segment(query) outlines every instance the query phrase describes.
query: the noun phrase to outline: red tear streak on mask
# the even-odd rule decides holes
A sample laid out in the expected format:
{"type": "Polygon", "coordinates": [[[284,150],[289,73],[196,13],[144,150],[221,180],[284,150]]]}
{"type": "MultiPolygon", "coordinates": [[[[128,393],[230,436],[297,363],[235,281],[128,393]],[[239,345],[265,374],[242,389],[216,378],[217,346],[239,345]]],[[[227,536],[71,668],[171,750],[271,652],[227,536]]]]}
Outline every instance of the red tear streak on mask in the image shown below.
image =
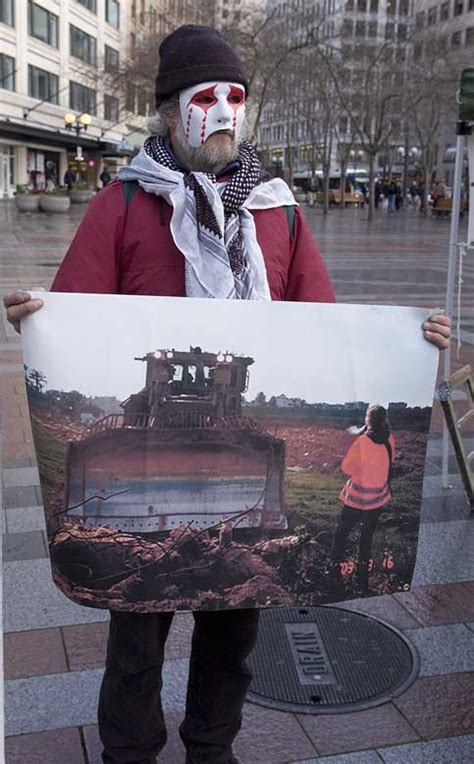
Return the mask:
{"type": "Polygon", "coordinates": [[[186,137],[188,140],[189,136],[190,130],[190,125],[193,111],[193,107],[191,106],[189,109],[188,117],[186,127],[186,137]]]}

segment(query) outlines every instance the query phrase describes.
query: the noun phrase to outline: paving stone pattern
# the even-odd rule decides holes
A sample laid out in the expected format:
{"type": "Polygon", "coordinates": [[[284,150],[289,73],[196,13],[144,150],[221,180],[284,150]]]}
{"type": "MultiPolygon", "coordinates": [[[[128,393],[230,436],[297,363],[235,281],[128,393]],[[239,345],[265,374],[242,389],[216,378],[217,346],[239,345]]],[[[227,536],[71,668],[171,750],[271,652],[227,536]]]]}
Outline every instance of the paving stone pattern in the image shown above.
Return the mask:
{"type": "MultiPolygon", "coordinates": [[[[343,603],[343,607],[376,617],[405,632],[420,654],[420,675],[409,690],[385,705],[360,712],[313,716],[283,713],[246,703],[242,729],[234,747],[243,764],[470,764],[474,759],[474,523],[452,455],[450,459],[451,490],[440,488],[442,410],[435,404],[428,452],[415,589],[409,592],[343,603]]],[[[66,599],[53,584],[47,552],[40,489],[26,401],[19,337],[1,315],[0,328],[0,366],[3,394],[3,560],[6,764],[101,764],[101,747],[95,719],[97,696],[105,658],[109,613],[79,606],[66,599]]],[[[333,211],[327,218],[318,213],[309,213],[310,224],[320,244],[340,302],[419,305],[430,309],[444,302],[449,224],[410,214],[380,215],[369,229],[360,210],[333,211]]],[[[19,214],[12,203],[0,203],[0,250],[3,292],[16,288],[48,287],[84,212],[84,206],[75,204],[67,215],[19,214]]],[[[183,713],[193,615],[176,614],[166,649],[163,698],[169,733],[168,743],[159,760],[165,764],[182,764],[185,756],[178,729],[183,713]]],[[[463,348],[453,367],[474,361],[474,264],[465,260],[461,320],[463,348]]],[[[467,445],[474,449],[474,431],[467,445]]]]}

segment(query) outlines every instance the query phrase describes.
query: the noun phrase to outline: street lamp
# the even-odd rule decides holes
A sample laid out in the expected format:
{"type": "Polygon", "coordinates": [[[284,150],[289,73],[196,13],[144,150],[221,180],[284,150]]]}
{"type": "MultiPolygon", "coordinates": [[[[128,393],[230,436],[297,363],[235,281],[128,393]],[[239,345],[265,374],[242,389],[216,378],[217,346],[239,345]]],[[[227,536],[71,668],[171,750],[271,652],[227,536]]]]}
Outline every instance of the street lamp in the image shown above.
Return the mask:
{"type": "Polygon", "coordinates": [[[364,155],[364,151],[363,150],[355,151],[353,148],[350,152],[351,159],[353,160],[354,166],[354,180],[356,180],[357,168],[358,162],[360,163],[362,160],[364,155]]]}
{"type": "Polygon", "coordinates": [[[418,157],[419,151],[418,147],[415,146],[410,149],[409,154],[409,158],[410,162],[414,164],[414,169],[413,171],[416,179],[418,176],[419,170],[418,161],[418,157]]]}
{"type": "Polygon", "coordinates": [[[71,113],[67,113],[64,117],[65,127],[69,130],[75,130],[78,137],[82,130],[87,131],[88,127],[91,123],[92,119],[90,115],[86,113],[82,113],[79,117],[71,113]]]}

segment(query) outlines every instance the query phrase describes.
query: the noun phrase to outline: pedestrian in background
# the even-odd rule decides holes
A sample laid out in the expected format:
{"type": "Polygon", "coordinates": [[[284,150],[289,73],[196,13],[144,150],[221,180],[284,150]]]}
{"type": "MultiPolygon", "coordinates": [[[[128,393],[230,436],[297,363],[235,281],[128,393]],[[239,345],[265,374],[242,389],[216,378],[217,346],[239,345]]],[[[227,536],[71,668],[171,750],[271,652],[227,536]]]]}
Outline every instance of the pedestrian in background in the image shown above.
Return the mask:
{"type": "Polygon", "coordinates": [[[102,183],[102,188],[106,187],[111,180],[111,176],[107,168],[105,166],[104,168],[100,175],[100,179],[102,183]]]}
{"type": "Polygon", "coordinates": [[[379,178],[376,179],[374,186],[374,205],[376,209],[378,209],[380,201],[381,195],[382,197],[382,186],[381,182],[379,178]]]}
{"type": "Polygon", "coordinates": [[[396,204],[397,188],[395,182],[392,180],[388,185],[386,191],[386,195],[388,199],[388,207],[387,209],[388,213],[396,211],[396,204]]]}
{"type": "Polygon", "coordinates": [[[68,168],[65,173],[64,178],[64,184],[67,188],[68,192],[71,191],[72,188],[75,182],[76,177],[74,172],[73,172],[71,168],[68,168]]]}

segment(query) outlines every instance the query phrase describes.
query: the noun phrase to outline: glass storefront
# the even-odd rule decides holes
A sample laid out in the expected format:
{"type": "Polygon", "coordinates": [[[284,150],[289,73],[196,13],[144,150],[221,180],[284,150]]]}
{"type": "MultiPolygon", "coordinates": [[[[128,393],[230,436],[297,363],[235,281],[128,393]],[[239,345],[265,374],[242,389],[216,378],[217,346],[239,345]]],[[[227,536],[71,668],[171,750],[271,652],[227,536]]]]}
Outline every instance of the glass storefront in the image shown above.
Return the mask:
{"type": "Polygon", "coordinates": [[[99,187],[98,170],[100,163],[100,155],[93,152],[84,151],[81,149],[79,153],[68,153],[68,166],[75,175],[76,183],[82,183],[86,184],[91,188],[95,188],[99,187]]]}
{"type": "Polygon", "coordinates": [[[27,148],[27,167],[28,187],[37,191],[45,190],[50,186],[54,187],[60,184],[61,180],[59,177],[59,153],[27,148]]]}

